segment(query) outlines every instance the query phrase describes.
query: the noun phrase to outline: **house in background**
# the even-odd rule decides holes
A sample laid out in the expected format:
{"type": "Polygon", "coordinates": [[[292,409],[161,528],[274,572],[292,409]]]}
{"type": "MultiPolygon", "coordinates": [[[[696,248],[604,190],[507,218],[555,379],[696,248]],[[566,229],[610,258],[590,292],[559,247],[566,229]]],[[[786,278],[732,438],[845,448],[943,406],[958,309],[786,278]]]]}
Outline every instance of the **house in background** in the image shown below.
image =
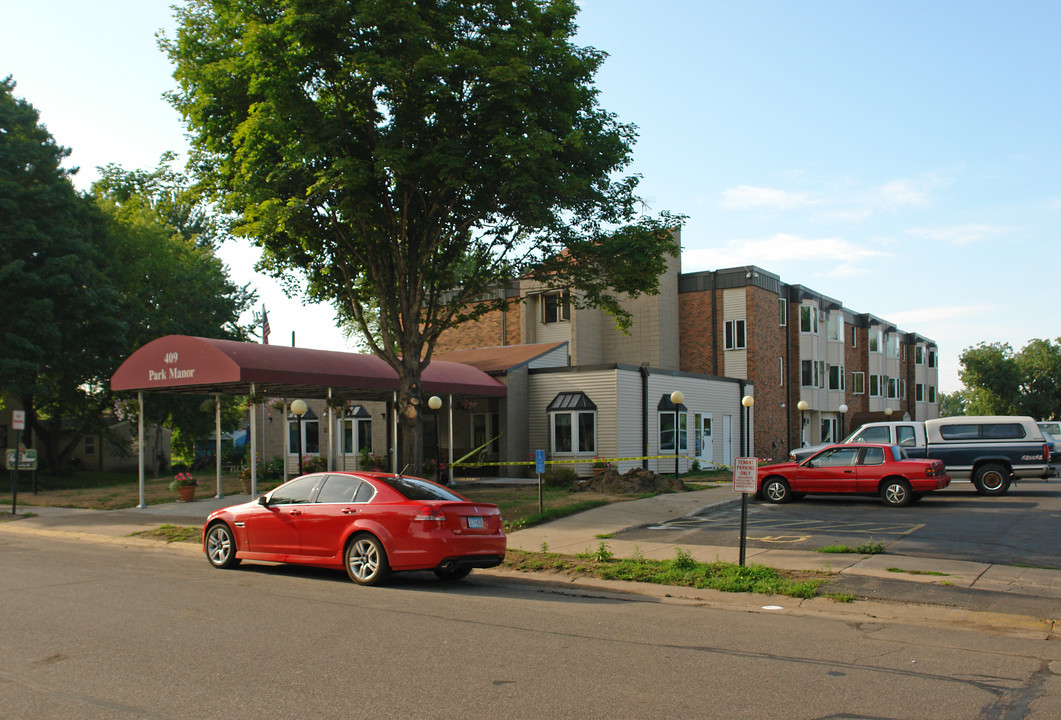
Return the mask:
{"type": "MultiPolygon", "coordinates": [[[[110,417],[107,422],[107,430],[103,433],[91,433],[83,435],[72,451],[70,461],[71,467],[80,470],[100,470],[110,472],[137,472],[139,451],[137,424],[128,420],[120,420],[110,417]]],[[[157,466],[160,473],[170,469],[172,430],[145,423],[145,465],[149,472],[157,466]]]]}

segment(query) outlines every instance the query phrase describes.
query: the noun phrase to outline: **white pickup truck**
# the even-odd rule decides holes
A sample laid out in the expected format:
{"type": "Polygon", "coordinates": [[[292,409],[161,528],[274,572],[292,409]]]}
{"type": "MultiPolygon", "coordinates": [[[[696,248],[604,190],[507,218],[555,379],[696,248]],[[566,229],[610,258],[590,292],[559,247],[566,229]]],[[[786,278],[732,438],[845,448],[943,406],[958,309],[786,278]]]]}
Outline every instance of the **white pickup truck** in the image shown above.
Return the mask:
{"type": "MultiPolygon", "coordinates": [[[[890,443],[904,448],[909,456],[943,460],[953,482],[971,481],[979,493],[985,495],[1001,495],[1007,492],[1012,482],[1022,478],[1047,478],[1057,475],[1056,467],[1051,465],[1052,447],[1033,418],[1014,416],[963,416],[923,421],[895,421],[864,424],[847,438],[843,443],[890,443]]],[[[799,463],[826,445],[794,449],[789,455],[799,463]]]]}

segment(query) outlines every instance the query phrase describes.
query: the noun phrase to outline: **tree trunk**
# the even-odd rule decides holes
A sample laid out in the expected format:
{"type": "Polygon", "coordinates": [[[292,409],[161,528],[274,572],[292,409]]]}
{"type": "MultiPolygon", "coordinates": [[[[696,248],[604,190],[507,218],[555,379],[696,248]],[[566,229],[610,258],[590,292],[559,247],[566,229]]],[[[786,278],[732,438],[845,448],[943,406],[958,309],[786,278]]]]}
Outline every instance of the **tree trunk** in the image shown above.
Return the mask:
{"type": "Polygon", "coordinates": [[[396,411],[398,415],[399,433],[401,440],[396,471],[415,476],[421,476],[423,471],[422,412],[423,405],[420,380],[421,368],[418,363],[408,365],[403,363],[399,372],[400,386],[396,411]]]}

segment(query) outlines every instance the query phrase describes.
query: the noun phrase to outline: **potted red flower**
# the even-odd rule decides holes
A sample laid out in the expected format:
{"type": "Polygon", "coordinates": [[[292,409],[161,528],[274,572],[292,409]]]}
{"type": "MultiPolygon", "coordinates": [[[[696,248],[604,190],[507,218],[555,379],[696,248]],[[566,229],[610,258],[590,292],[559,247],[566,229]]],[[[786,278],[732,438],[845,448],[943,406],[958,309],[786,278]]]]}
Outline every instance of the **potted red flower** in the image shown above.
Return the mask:
{"type": "Polygon", "coordinates": [[[174,478],[168,486],[170,490],[174,490],[178,492],[180,500],[184,502],[188,502],[194,499],[195,489],[198,485],[197,481],[191,473],[183,472],[176,474],[174,478]]]}

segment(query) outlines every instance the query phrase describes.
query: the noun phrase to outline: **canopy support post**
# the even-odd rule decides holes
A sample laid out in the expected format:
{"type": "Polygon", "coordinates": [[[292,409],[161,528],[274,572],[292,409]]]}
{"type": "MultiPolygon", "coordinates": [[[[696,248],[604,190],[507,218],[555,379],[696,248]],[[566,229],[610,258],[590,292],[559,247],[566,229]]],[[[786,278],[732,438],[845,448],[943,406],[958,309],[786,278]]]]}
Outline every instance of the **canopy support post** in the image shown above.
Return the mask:
{"type": "Polygon", "coordinates": [[[144,445],[144,402],[143,391],[138,391],[138,467],[139,489],[139,503],[138,508],[143,509],[147,507],[145,499],[145,468],[144,445]]]}
{"type": "Polygon", "coordinates": [[[215,421],[216,483],[217,491],[216,498],[222,498],[222,451],[220,394],[215,394],[215,421]]]}
{"type": "MultiPolygon", "coordinates": [[[[257,406],[251,405],[249,409],[249,420],[250,442],[249,454],[250,456],[250,478],[251,482],[250,489],[252,498],[257,496],[257,431],[256,424],[257,406]]],[[[250,394],[253,399],[256,395],[256,390],[255,383],[250,383],[250,394]]]]}
{"type": "Polygon", "coordinates": [[[448,436],[449,440],[448,447],[448,462],[449,484],[451,487],[454,482],[454,476],[453,457],[454,451],[453,396],[451,393],[448,397],[448,436]]]}

